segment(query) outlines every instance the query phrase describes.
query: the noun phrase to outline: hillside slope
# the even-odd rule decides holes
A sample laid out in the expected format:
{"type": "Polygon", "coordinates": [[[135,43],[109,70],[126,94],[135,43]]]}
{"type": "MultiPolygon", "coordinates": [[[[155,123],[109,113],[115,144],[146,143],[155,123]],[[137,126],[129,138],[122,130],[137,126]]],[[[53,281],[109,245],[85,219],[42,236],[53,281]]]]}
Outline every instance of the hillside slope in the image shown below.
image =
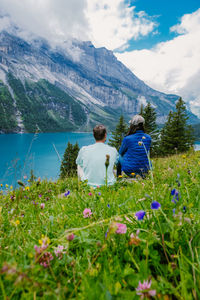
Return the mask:
{"type": "MultiPolygon", "coordinates": [[[[163,123],[169,111],[175,109],[175,103],[178,98],[176,95],[167,95],[154,90],[147,86],[144,82],[140,80],[114,56],[112,51],[110,51],[105,48],[96,48],[89,42],[83,42],[73,41],[73,43],[66,43],[63,47],[51,48],[47,42],[39,39],[30,43],[18,37],[4,31],[0,33],[0,76],[2,88],[7,90],[7,96],[0,96],[0,113],[3,117],[5,126],[0,127],[1,131],[11,130],[32,132],[37,125],[41,131],[84,130],[90,130],[96,122],[104,122],[111,130],[122,112],[127,120],[134,114],[139,111],[141,104],[146,104],[148,100],[156,109],[159,123],[163,123]],[[7,113],[9,107],[5,108],[5,98],[10,99],[9,102],[12,107],[10,117],[7,113]],[[7,119],[12,119],[11,123],[5,121],[7,119]],[[51,99],[51,92],[53,95],[51,99]]],[[[196,117],[190,113],[190,121],[194,123],[199,121],[196,117]]]]}

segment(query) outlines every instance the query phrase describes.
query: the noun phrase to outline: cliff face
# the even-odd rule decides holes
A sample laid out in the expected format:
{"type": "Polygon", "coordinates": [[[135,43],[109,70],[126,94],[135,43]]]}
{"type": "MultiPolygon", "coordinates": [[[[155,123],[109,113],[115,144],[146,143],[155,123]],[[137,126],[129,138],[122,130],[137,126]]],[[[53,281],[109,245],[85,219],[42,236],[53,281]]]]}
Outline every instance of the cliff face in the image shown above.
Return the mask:
{"type": "Polygon", "coordinates": [[[3,92],[0,93],[0,112],[2,119],[0,126],[0,131],[24,131],[33,132],[38,126],[41,131],[90,130],[98,122],[105,123],[111,130],[122,112],[127,119],[139,111],[141,103],[145,104],[148,100],[156,109],[158,118],[158,122],[163,123],[169,111],[175,109],[175,102],[179,97],[175,95],[169,95],[153,90],[140,80],[114,56],[112,52],[104,48],[96,48],[89,42],[80,42],[76,41],[66,43],[62,48],[51,48],[45,41],[39,40],[35,41],[30,44],[23,40],[6,32],[0,32],[0,74],[1,84],[0,88],[3,92]],[[10,116],[5,108],[8,101],[11,113],[10,116]],[[9,120],[12,116],[12,122],[9,120]]]}

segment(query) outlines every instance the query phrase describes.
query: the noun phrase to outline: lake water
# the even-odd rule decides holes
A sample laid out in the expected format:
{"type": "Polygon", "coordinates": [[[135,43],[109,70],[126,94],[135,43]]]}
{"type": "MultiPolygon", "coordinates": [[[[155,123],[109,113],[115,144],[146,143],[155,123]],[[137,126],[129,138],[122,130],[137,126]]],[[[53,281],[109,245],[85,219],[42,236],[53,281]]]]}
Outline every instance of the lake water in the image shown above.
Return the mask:
{"type": "MultiPolygon", "coordinates": [[[[59,156],[62,158],[68,142],[69,140],[73,145],[77,141],[80,147],[94,143],[94,139],[92,133],[41,133],[36,135],[32,134],[0,134],[0,183],[13,185],[15,188],[17,180],[21,179],[25,176],[30,177],[30,170],[33,169],[35,176],[54,180],[58,178],[59,174],[60,164],[59,156]]],[[[200,142],[195,143],[195,150],[200,150],[200,142]]]]}

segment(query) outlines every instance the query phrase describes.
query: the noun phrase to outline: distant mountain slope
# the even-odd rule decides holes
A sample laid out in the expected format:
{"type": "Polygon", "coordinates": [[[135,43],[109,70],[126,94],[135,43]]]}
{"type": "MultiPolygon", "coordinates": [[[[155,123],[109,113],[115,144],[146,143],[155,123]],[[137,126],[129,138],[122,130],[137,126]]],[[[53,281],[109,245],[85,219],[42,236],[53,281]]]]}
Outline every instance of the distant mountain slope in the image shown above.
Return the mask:
{"type": "MultiPolygon", "coordinates": [[[[161,93],[152,89],[139,79],[114,56],[112,52],[104,48],[96,48],[89,42],[81,42],[75,41],[71,44],[64,45],[65,50],[60,48],[52,49],[45,41],[39,40],[35,41],[30,44],[23,40],[4,31],[0,33],[0,114],[1,118],[0,127],[1,132],[33,132],[37,126],[43,132],[56,131],[83,131],[90,130],[97,123],[105,123],[110,130],[114,127],[120,114],[124,113],[126,120],[139,111],[141,103],[145,104],[148,100],[156,109],[158,117],[158,122],[163,123],[169,111],[174,109],[178,96],[161,93]]],[[[190,119],[193,123],[198,122],[198,118],[190,113],[190,119]]]]}

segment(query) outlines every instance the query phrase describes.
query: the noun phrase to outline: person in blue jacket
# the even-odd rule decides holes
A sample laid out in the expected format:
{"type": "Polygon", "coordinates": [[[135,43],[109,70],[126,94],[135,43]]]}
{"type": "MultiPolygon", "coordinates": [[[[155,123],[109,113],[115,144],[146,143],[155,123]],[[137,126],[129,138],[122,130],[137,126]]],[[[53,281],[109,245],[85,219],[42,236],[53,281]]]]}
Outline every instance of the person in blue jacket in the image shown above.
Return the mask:
{"type": "Polygon", "coordinates": [[[119,162],[117,166],[117,176],[121,175],[122,170],[130,177],[134,176],[133,173],[140,176],[144,177],[150,168],[150,162],[148,158],[148,154],[150,149],[151,139],[150,135],[146,134],[144,128],[145,121],[143,117],[139,115],[135,115],[130,121],[130,127],[127,136],[123,139],[122,144],[119,150],[120,157],[119,158],[119,162]]]}

